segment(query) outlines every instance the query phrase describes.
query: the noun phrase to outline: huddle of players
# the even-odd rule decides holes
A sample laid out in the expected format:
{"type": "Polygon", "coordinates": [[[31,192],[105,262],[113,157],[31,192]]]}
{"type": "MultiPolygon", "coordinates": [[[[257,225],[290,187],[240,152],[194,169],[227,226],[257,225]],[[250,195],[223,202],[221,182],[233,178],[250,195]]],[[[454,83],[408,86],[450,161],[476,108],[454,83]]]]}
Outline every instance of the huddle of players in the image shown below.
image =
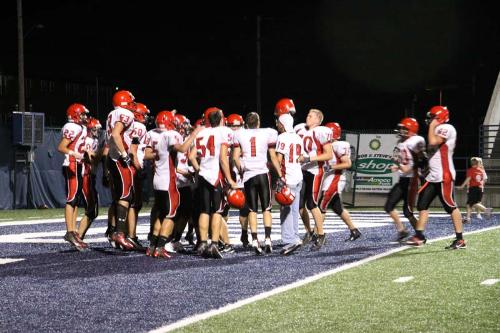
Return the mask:
{"type": "Polygon", "coordinates": [[[109,113],[106,123],[106,145],[98,146],[98,131],[101,126],[97,120],[88,117],[88,110],[82,104],[73,104],[67,109],[68,122],[64,127],[59,149],[66,156],[63,166],[67,187],[67,198],[65,212],[67,231],[64,239],[81,251],[89,246],[83,240],[90,225],[98,213],[98,195],[95,189],[95,169],[101,159],[104,167],[103,183],[112,191],[113,202],[108,212],[108,228],[105,235],[113,246],[125,250],[144,250],[136,235],[137,217],[142,206],[141,187],[145,159],[153,162],[153,182],[155,201],[151,214],[150,246],[145,249],[148,256],[167,258],[181,246],[179,241],[187,222],[191,221],[188,236],[192,240],[192,230],[197,231],[197,253],[207,257],[222,258],[221,252],[232,252],[227,227],[228,201],[240,209],[243,246],[249,245],[247,226],[253,239],[251,245],[258,255],[272,251],[271,232],[272,187],[270,169],[278,176],[277,199],[282,205],[281,211],[283,240],[286,245],[281,253],[288,254],[313,240],[313,249],[319,250],[325,241],[323,223],[325,210],[330,204],[351,229],[351,241],[361,235],[353,225],[347,212],[342,207],[340,193],[345,183],[342,170],[351,167],[349,144],[340,142],[340,125],[331,122],[329,127],[320,126],[323,119],[322,111],[311,109],[305,125],[292,126],[295,107],[291,99],[282,99],[276,104],[277,127],[281,134],[271,128],[260,128],[260,119],[257,113],[249,113],[246,118],[246,129],[242,117],[234,113],[226,119],[219,108],[208,108],[198,126],[192,129],[187,118],[172,111],[161,111],[156,117],[156,128],[147,133],[146,124],[150,112],[144,104],[136,103],[133,95],[127,91],[118,91],[113,97],[114,110],[109,113]],[[264,251],[257,237],[257,214],[259,201],[262,209],[265,229],[264,251]],[[299,210],[308,232],[303,241],[298,238],[298,222],[299,210]],[[87,210],[77,229],[77,206],[82,199],[87,210]],[[311,211],[315,220],[315,231],[311,228],[306,208],[311,211]]]}
{"type": "MultiPolygon", "coordinates": [[[[136,235],[137,217],[142,205],[141,186],[144,160],[153,160],[155,202],[151,214],[150,244],[146,251],[147,256],[169,258],[179,241],[187,222],[190,221],[190,235],[196,229],[198,253],[206,257],[223,258],[221,253],[234,251],[230,244],[227,228],[228,201],[240,207],[240,221],[242,225],[242,244],[249,245],[247,229],[249,224],[252,238],[252,247],[259,256],[263,251],[257,237],[257,213],[259,200],[263,215],[265,235],[264,252],[272,252],[271,231],[271,169],[277,174],[276,200],[281,204],[280,217],[282,226],[283,254],[288,254],[312,241],[312,250],[319,250],[326,241],[323,225],[326,210],[330,205],[351,230],[349,240],[354,241],[362,235],[352,222],[348,211],[343,208],[340,195],[345,186],[345,170],[351,167],[349,143],[340,140],[341,130],[339,123],[328,123],[322,127],[323,115],[320,110],[310,109],[305,123],[293,127],[295,108],[292,99],[279,100],[275,108],[276,122],[280,135],[273,129],[260,127],[259,114],[249,113],[246,118],[246,130],[241,115],[229,115],[226,128],[222,110],[213,107],[206,110],[200,125],[192,129],[187,118],[172,111],[161,111],[156,118],[156,129],[147,132],[145,124],[150,112],[144,104],[136,103],[134,97],[129,91],[119,91],[113,97],[114,110],[109,113],[106,124],[106,147],[98,148],[97,134],[100,124],[96,119],[88,119],[88,111],[82,104],[73,104],[67,109],[68,123],[63,127],[59,151],[65,154],[64,169],[68,193],[65,213],[67,232],[64,239],[80,250],[88,248],[83,239],[98,210],[98,196],[95,190],[95,172],[97,160],[103,160],[105,178],[113,195],[113,203],[109,210],[107,237],[112,246],[126,250],[144,250],[136,235]],[[77,204],[83,199],[86,209],[85,215],[76,229],[77,204]],[[298,218],[300,214],[307,232],[302,241],[298,235],[298,218]],[[315,229],[310,228],[309,210],[315,221],[315,229]],[[241,196],[240,188],[244,189],[246,200],[241,196]],[[219,249],[220,238],[224,246],[219,249]]],[[[394,171],[400,170],[402,178],[389,195],[385,209],[394,218],[401,238],[408,236],[394,208],[401,198],[405,200],[404,213],[410,220],[416,233],[407,243],[419,246],[426,242],[423,232],[428,216],[428,207],[435,196],[439,196],[445,208],[452,216],[458,239],[451,245],[457,248],[465,247],[461,234],[461,216],[453,200],[453,182],[455,175],[452,159],[456,136],[454,128],[448,122],[448,109],[436,106],[429,113],[431,120],[429,127],[429,163],[427,181],[421,188],[418,205],[420,220],[415,219],[411,211],[411,196],[417,179],[412,157],[422,152],[423,142],[417,135],[419,123],[406,117],[399,125],[401,138],[394,171]],[[431,154],[432,146],[437,149],[431,154]]]]}

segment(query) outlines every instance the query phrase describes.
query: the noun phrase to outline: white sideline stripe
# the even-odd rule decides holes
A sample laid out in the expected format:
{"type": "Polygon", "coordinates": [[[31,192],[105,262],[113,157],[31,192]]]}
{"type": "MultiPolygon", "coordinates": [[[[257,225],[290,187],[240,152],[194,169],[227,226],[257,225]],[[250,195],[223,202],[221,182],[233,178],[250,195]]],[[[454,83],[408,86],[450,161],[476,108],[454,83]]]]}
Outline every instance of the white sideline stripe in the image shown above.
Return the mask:
{"type": "MultiPolygon", "coordinates": [[[[32,221],[15,221],[14,222],[12,218],[8,219],[4,219],[4,220],[13,221],[11,222],[6,222],[0,223],[0,227],[5,226],[31,225],[41,224],[56,223],[61,223],[65,222],[65,219],[63,218],[40,219],[35,221],[31,220],[32,221]]],[[[100,220],[107,219],[107,214],[105,215],[99,215],[96,219],[96,220],[100,220]]],[[[139,217],[150,216],[149,212],[147,213],[139,213],[139,217]]],[[[34,219],[38,217],[36,217],[28,217],[28,219],[34,219]]],[[[2,221],[1,218],[0,221],[2,221]]]]}
{"type": "Polygon", "coordinates": [[[500,282],[500,279],[488,279],[480,283],[480,285],[487,285],[487,286],[496,284],[496,283],[500,282]]]}
{"type": "Polygon", "coordinates": [[[404,283],[412,280],[415,278],[412,276],[405,276],[403,277],[398,278],[394,280],[393,281],[393,282],[400,283],[404,283]]]}
{"type": "MultiPolygon", "coordinates": [[[[225,313],[243,306],[287,291],[310,283],[346,270],[360,266],[367,263],[410,248],[410,246],[403,246],[389,250],[389,251],[365,258],[357,262],[350,263],[306,278],[287,285],[281,286],[246,299],[241,300],[207,312],[187,317],[171,324],[149,331],[151,333],[155,333],[168,332],[209,318],[218,315],[225,313]]],[[[500,226],[495,226],[464,233],[467,235],[488,231],[500,228],[500,226]]],[[[426,241],[427,243],[431,243],[455,237],[454,233],[453,235],[446,236],[426,241]]]]}
{"type": "Polygon", "coordinates": [[[4,218],[0,219],[0,221],[11,221],[14,219],[12,218],[4,218]]]}
{"type": "Polygon", "coordinates": [[[0,265],[16,262],[22,261],[26,259],[23,258],[19,258],[15,259],[9,258],[0,258],[0,265]]]}

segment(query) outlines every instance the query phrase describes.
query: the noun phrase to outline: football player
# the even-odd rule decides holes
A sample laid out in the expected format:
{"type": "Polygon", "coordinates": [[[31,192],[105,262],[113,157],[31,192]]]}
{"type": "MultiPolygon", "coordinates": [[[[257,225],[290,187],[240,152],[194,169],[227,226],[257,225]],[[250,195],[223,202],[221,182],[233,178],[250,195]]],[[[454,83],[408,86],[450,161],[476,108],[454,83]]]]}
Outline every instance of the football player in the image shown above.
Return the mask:
{"type": "Polygon", "coordinates": [[[331,122],[324,125],[331,130],[333,156],[331,160],[324,164],[324,176],[322,184],[322,189],[319,207],[324,215],[328,207],[331,206],[333,210],[342,220],[346,224],[350,231],[350,237],[345,241],[353,241],[359,238],[361,234],[354,224],[348,211],[343,207],[341,195],[345,187],[346,181],[345,170],[349,169],[352,164],[350,156],[351,152],[349,143],[345,141],[340,141],[341,135],[341,128],[339,124],[335,122],[331,122]]]}
{"type": "Polygon", "coordinates": [[[86,233],[94,219],[98,216],[99,202],[99,197],[96,188],[96,174],[97,166],[102,155],[102,147],[99,147],[99,132],[102,127],[98,119],[90,117],[87,123],[87,136],[85,140],[84,166],[83,177],[83,187],[82,185],[83,196],[86,203],[86,209],[85,214],[79,222],[78,233],[83,241],[86,233]]]}
{"type": "Polygon", "coordinates": [[[108,154],[108,167],[112,181],[113,207],[116,226],[111,236],[111,240],[116,246],[126,250],[132,250],[135,246],[126,238],[127,228],[127,217],[130,204],[133,198],[133,179],[134,173],[132,165],[133,161],[129,154],[129,150],[133,136],[133,130],[134,114],[137,108],[134,96],[128,91],[122,90],[115,93],[113,97],[113,104],[116,108],[108,114],[106,126],[106,131],[109,149],[108,154]]]}
{"type": "Polygon", "coordinates": [[[176,174],[175,161],[178,152],[187,152],[193,141],[200,129],[195,129],[184,141],[179,132],[175,131],[177,127],[175,115],[171,112],[164,112],[158,122],[164,129],[161,133],[156,146],[156,159],[155,163],[153,184],[155,193],[155,204],[158,216],[155,222],[150,244],[148,249],[146,255],[160,258],[170,258],[169,250],[164,246],[173,239],[174,222],[173,221],[180,203],[180,197],[176,181],[176,174]]]}
{"type": "Polygon", "coordinates": [[[282,177],[276,155],[275,148],[277,137],[277,131],[270,128],[260,128],[260,118],[257,113],[253,112],[246,115],[246,130],[236,132],[234,138],[233,159],[239,173],[243,173],[243,179],[246,201],[249,209],[248,220],[252,236],[252,246],[258,256],[263,254],[258,240],[257,233],[257,218],[258,204],[259,198],[263,215],[265,234],[265,252],[268,253],[272,252],[271,232],[272,228],[272,221],[271,210],[272,206],[271,197],[271,181],[267,161],[268,154],[280,178],[282,177]]]}
{"type": "Polygon", "coordinates": [[[283,114],[278,117],[277,124],[277,129],[280,134],[277,139],[276,147],[277,159],[280,165],[283,178],[278,180],[278,186],[276,192],[278,193],[282,192],[285,184],[288,192],[282,195],[289,195],[293,196],[293,201],[288,205],[281,205],[280,211],[281,231],[281,237],[282,241],[285,245],[280,253],[284,255],[289,255],[299,248],[302,244],[298,231],[300,192],[302,186],[303,176],[301,166],[298,161],[302,154],[303,149],[302,144],[302,139],[295,132],[293,128],[293,117],[289,114],[283,114]]]}
{"type": "Polygon", "coordinates": [[[136,235],[136,230],[138,215],[142,207],[143,202],[142,193],[142,184],[144,176],[143,172],[144,152],[146,144],[147,132],[146,125],[149,121],[150,111],[144,103],[137,103],[134,115],[133,129],[130,133],[131,138],[125,138],[125,140],[131,139],[129,152],[130,152],[132,159],[133,185],[133,193],[127,219],[128,225],[127,240],[134,245],[134,250],[142,251],[145,249],[136,235]]]}
{"type": "Polygon", "coordinates": [[[456,129],[449,122],[449,111],[446,107],[440,106],[433,106],[427,114],[426,122],[428,125],[427,148],[429,172],[425,179],[426,181],[419,191],[417,203],[417,208],[419,212],[419,218],[416,226],[415,235],[408,240],[406,244],[413,246],[422,246],[426,241],[424,234],[425,227],[428,220],[429,214],[428,208],[435,197],[439,197],[445,211],[451,216],[456,234],[456,239],[445,249],[464,249],[467,245],[463,238],[463,228],[461,214],[454,199],[454,183],[456,174],[453,162],[453,153],[455,148],[457,135],[456,129]]]}
{"type": "Polygon", "coordinates": [[[417,220],[413,213],[413,208],[415,201],[418,188],[418,162],[423,156],[425,149],[425,139],[418,135],[419,125],[416,119],[412,118],[404,118],[398,123],[397,134],[399,141],[394,151],[394,164],[391,168],[392,172],[399,172],[399,182],[395,184],[389,193],[383,209],[390,215],[394,222],[398,233],[397,240],[401,243],[408,235],[408,231],[399,218],[399,213],[395,208],[399,201],[403,200],[403,213],[415,230],[417,220]]]}
{"type": "Polygon", "coordinates": [[[69,106],[66,112],[68,121],[62,129],[62,137],[58,147],[58,151],[64,154],[63,171],[66,183],[67,195],[65,209],[66,234],[63,238],[79,251],[86,249],[87,245],[81,240],[79,235],[76,230],[77,206],[82,195],[83,178],[83,164],[85,141],[87,134],[87,130],[85,126],[87,122],[88,109],[82,104],[75,103],[69,106]]]}
{"type": "MultiPolygon", "coordinates": [[[[333,158],[331,139],[331,131],[328,127],[321,126],[323,119],[323,113],[319,110],[311,108],[306,119],[306,125],[301,133],[303,140],[304,155],[301,157],[302,167],[305,171],[303,188],[305,187],[304,197],[299,207],[306,208],[312,213],[315,223],[315,229],[317,236],[311,248],[313,250],[319,250],[325,242],[326,238],[323,229],[323,215],[318,206],[318,202],[323,176],[323,167],[325,163],[333,158]]],[[[307,233],[305,238],[308,238],[307,233]]]]}
{"type": "Polygon", "coordinates": [[[236,189],[238,185],[233,181],[230,171],[228,155],[228,151],[229,139],[227,130],[223,125],[224,117],[222,111],[216,107],[209,107],[204,114],[204,119],[205,125],[210,126],[203,128],[197,135],[195,143],[195,149],[192,149],[189,156],[189,160],[194,168],[199,174],[198,194],[200,202],[199,231],[199,245],[197,249],[199,254],[206,257],[221,259],[222,255],[218,248],[221,220],[221,214],[224,208],[224,195],[222,187],[223,177],[225,177],[227,182],[231,188],[236,189]],[[209,248],[207,241],[209,224],[211,231],[211,243],[209,248]],[[201,159],[199,164],[197,158],[201,159]]]}

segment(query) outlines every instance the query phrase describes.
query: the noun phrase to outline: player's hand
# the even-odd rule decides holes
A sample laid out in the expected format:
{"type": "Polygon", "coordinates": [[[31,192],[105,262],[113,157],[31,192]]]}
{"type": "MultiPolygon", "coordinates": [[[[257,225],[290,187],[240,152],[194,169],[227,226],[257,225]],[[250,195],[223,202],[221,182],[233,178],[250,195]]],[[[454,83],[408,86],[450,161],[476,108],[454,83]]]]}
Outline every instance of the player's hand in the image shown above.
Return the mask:
{"type": "Polygon", "coordinates": [[[392,165],[390,168],[391,171],[393,172],[397,172],[399,169],[400,168],[396,165],[392,165]]]}
{"type": "Polygon", "coordinates": [[[125,166],[130,166],[132,163],[132,161],[131,157],[127,154],[125,154],[121,156],[120,159],[125,166]]]}
{"type": "Polygon", "coordinates": [[[230,180],[228,181],[231,187],[231,189],[238,189],[238,186],[236,182],[232,180],[230,180]]]}
{"type": "Polygon", "coordinates": [[[307,156],[302,155],[299,159],[298,161],[303,164],[308,163],[310,162],[310,158],[311,157],[307,156]]]}
{"type": "Polygon", "coordinates": [[[277,189],[279,190],[285,186],[286,186],[286,179],[285,181],[284,177],[280,177],[279,179],[278,177],[277,184],[277,189]]]}

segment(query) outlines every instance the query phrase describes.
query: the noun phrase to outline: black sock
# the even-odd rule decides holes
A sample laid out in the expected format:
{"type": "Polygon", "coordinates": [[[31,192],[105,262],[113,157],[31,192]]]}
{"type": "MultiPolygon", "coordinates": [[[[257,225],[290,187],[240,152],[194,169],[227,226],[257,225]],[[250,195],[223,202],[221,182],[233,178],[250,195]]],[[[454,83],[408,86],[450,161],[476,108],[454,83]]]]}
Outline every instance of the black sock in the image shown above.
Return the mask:
{"type": "Polygon", "coordinates": [[[456,233],[456,239],[458,240],[462,240],[463,238],[463,234],[461,233],[456,233]]]}
{"type": "Polygon", "coordinates": [[[248,237],[248,230],[246,229],[242,229],[242,231],[241,232],[243,237],[248,237]]]}
{"type": "Polygon", "coordinates": [[[173,235],[169,235],[171,236],[166,237],[166,243],[172,242],[173,238],[174,239],[173,235]]]}
{"type": "Polygon", "coordinates": [[[160,247],[158,248],[164,247],[167,242],[167,238],[163,236],[161,236],[158,238],[157,247],[160,247]]]}
{"type": "Polygon", "coordinates": [[[252,232],[251,234],[252,238],[252,240],[257,240],[257,233],[255,232],[256,233],[252,232]]]}
{"type": "Polygon", "coordinates": [[[159,237],[155,235],[152,235],[151,237],[150,244],[154,246],[157,246],[158,241],[159,237]]]}
{"type": "Polygon", "coordinates": [[[265,227],[264,230],[265,228],[265,238],[270,238],[271,236],[271,229],[273,228],[269,227],[265,227]]]}
{"type": "Polygon", "coordinates": [[[116,204],[116,216],[115,214],[116,220],[116,230],[119,232],[126,233],[127,229],[127,225],[126,223],[128,211],[128,208],[119,204],[116,204]]]}
{"type": "Polygon", "coordinates": [[[415,233],[417,238],[421,239],[419,240],[424,240],[425,238],[425,237],[422,230],[416,230],[415,233]]]}

